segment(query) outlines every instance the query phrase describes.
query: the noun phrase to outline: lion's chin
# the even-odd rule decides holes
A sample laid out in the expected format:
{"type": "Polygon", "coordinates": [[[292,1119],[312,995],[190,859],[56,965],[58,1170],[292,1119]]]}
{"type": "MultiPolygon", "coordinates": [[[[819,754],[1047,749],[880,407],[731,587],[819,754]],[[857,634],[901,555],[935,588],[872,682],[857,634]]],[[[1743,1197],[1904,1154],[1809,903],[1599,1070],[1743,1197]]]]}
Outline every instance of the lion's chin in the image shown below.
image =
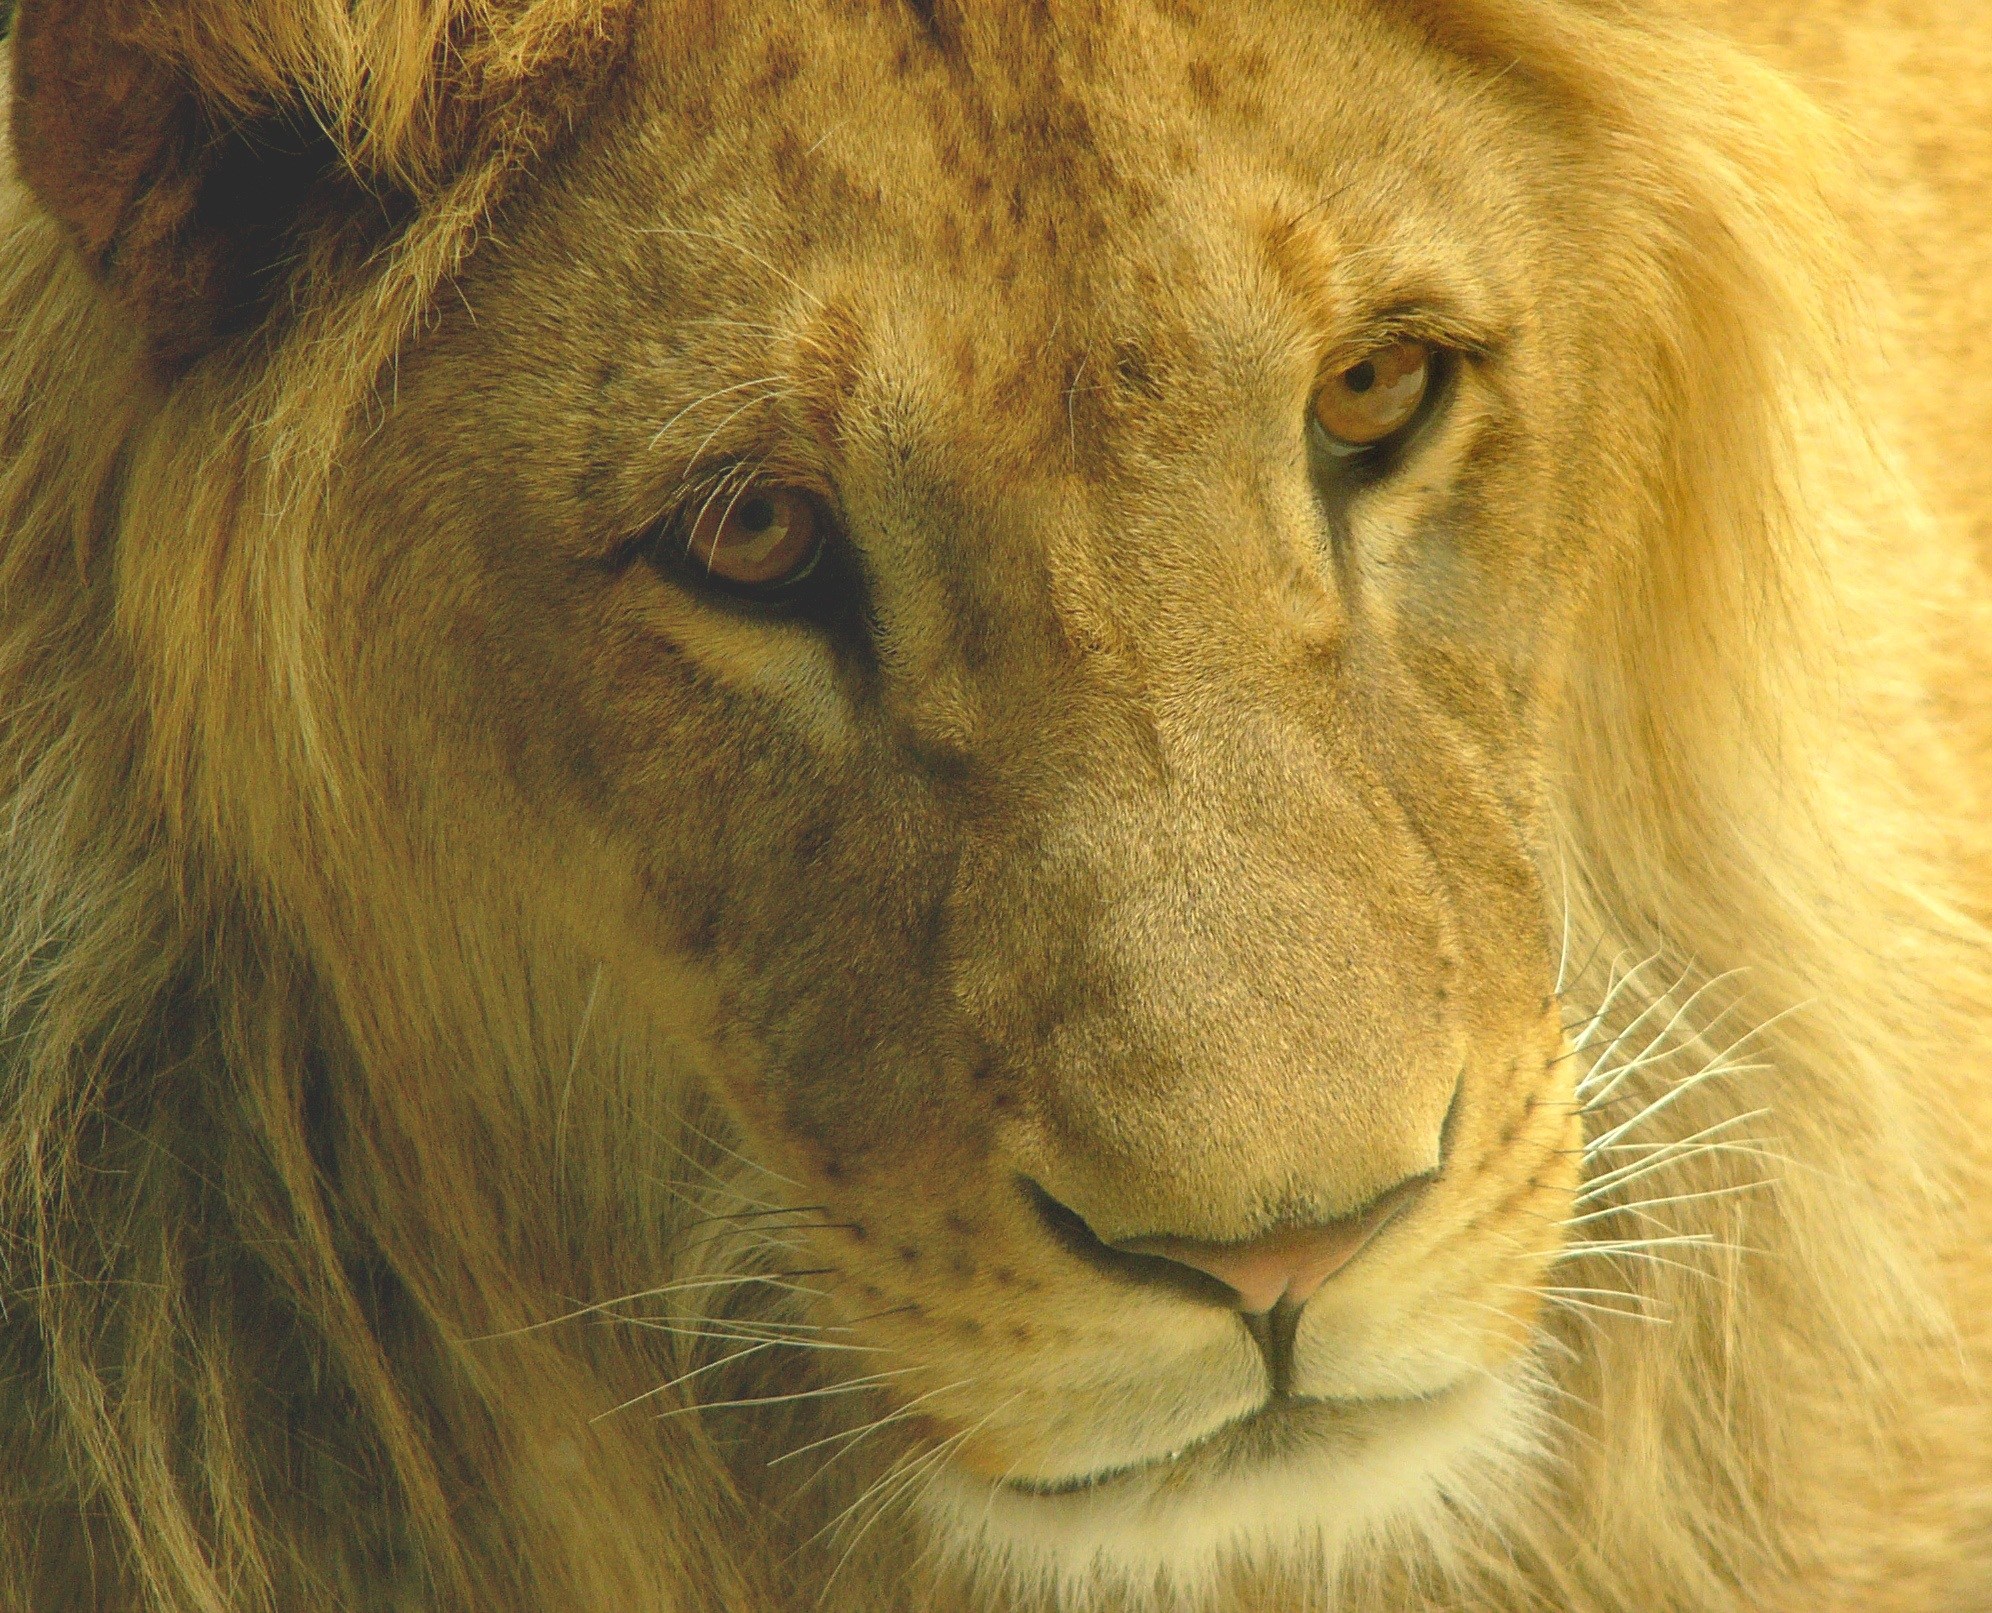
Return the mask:
{"type": "Polygon", "coordinates": [[[1338,1559],[1351,1540],[1430,1517],[1442,1499],[1473,1487],[1475,1473],[1514,1467],[1535,1422],[1533,1400],[1521,1384],[1486,1374],[1418,1399],[1365,1401],[1290,1400],[1274,1403],[1162,1456],[1054,1481],[992,1481],[961,1469],[949,1469],[922,1502],[942,1549],[977,1567],[1003,1569],[1027,1580],[1106,1581],[1165,1578],[1183,1588],[1238,1565],[1338,1559]]]}

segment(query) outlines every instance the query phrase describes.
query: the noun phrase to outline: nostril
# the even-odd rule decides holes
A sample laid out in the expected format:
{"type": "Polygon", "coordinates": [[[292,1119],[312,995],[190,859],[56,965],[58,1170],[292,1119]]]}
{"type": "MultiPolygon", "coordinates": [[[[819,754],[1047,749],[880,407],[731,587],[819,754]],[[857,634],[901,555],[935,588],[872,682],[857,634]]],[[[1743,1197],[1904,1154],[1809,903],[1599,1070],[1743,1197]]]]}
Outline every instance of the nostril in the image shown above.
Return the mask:
{"type": "Polygon", "coordinates": [[[1297,1310],[1430,1186],[1437,1173],[1426,1173],[1406,1179],[1351,1214],[1323,1223],[1281,1227],[1246,1241],[1219,1243],[1162,1235],[1122,1240],[1109,1244],[1098,1238],[1083,1218],[1025,1177],[1024,1186],[1041,1220],[1063,1246],[1095,1266],[1125,1280],[1173,1288],[1191,1297],[1258,1316],[1281,1306],[1297,1310]]]}
{"type": "Polygon", "coordinates": [[[1238,1308],[1249,1314],[1269,1313],[1277,1305],[1302,1306],[1429,1186],[1435,1176],[1426,1174],[1407,1179],[1349,1215],[1323,1223],[1277,1228],[1256,1238],[1234,1243],[1215,1243],[1164,1236],[1128,1240],[1116,1246],[1123,1250],[1170,1260],[1216,1278],[1234,1292],[1238,1308]]]}
{"type": "Polygon", "coordinates": [[[1111,1245],[1098,1238],[1083,1217],[1053,1197],[1029,1177],[1019,1177],[1021,1188],[1049,1235],[1070,1253],[1111,1278],[1147,1286],[1171,1289],[1186,1298],[1226,1309],[1237,1309],[1238,1296],[1227,1284],[1203,1271],[1163,1257],[1111,1245]]]}

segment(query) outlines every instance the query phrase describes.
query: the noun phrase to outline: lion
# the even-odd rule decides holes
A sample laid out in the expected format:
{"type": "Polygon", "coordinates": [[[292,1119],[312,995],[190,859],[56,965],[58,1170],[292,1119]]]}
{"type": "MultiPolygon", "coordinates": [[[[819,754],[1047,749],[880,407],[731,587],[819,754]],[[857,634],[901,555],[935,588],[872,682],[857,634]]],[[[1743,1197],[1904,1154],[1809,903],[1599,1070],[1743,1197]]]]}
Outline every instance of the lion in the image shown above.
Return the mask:
{"type": "Polygon", "coordinates": [[[261,0],[21,0],[7,54],[12,148],[0,199],[0,1578],[6,1606],[52,1613],[822,1613],[1952,1610],[1992,1606],[1992,1217],[1991,672],[1992,46],[1968,7],[1491,0],[261,0]]]}

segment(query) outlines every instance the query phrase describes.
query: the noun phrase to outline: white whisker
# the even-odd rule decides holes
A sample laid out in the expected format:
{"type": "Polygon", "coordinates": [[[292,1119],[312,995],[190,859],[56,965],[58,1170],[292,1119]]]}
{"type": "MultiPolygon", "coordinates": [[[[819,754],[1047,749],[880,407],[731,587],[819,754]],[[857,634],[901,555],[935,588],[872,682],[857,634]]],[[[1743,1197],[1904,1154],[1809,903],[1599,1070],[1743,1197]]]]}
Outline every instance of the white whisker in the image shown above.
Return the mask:
{"type": "Polygon", "coordinates": [[[483,1343],[521,1336],[611,1311],[617,1306],[684,1293],[753,1285],[823,1297],[822,1291],[784,1280],[794,1276],[826,1274],[818,1272],[781,1274],[752,1273],[683,1280],[593,1303],[562,1314],[508,1330],[462,1338],[458,1342],[466,1344],[483,1343]]]}
{"type": "Polygon", "coordinates": [[[708,1373],[764,1352],[774,1346],[775,1341],[763,1341],[724,1357],[689,1370],[675,1378],[636,1395],[616,1406],[589,1419],[593,1424],[680,1387],[708,1373]]]}
{"type": "Polygon", "coordinates": [[[1577,1084],[1578,1095],[1586,1100],[1586,1109],[1602,1107],[1633,1073],[1661,1063],[1693,1047],[1740,1005],[1740,999],[1726,1005],[1697,1029],[1693,1036],[1681,1038],[1670,1047],[1663,1046],[1706,994],[1744,971],[1733,970],[1705,982],[1684,1000],[1665,1024],[1632,1059],[1606,1069],[1605,1062],[1613,1049],[1609,1049],[1577,1084]]]}
{"type": "MultiPolygon", "coordinates": [[[[774,387],[786,378],[781,376],[764,376],[750,379],[717,389],[696,399],[682,408],[654,432],[650,439],[649,447],[655,449],[684,416],[718,399],[754,387],[774,387]]],[[[751,407],[752,401],[745,407],[751,407]]]]}
{"type": "Polygon", "coordinates": [[[1775,1186],[1773,1181],[1761,1179],[1623,1204],[1614,1204],[1565,1219],[1560,1225],[1573,1229],[1615,1216],[1640,1215],[1659,1224],[1656,1219],[1644,1213],[1661,1206],[1673,1206],[1734,1196],[1775,1186]]]}
{"type": "Polygon", "coordinates": [[[1574,1202],[1580,1207],[1593,1202],[1616,1189],[1668,1167],[1699,1156],[1699,1149],[1706,1141],[1722,1137],[1734,1128],[1768,1116],[1769,1109],[1755,1109],[1715,1122],[1690,1136],[1664,1145],[1642,1159],[1627,1162],[1590,1180],[1574,1202]]]}
{"type": "Polygon", "coordinates": [[[813,1399],[826,1399],[870,1390],[880,1384],[919,1370],[910,1366],[793,1393],[695,1403],[658,1414],[664,1420],[687,1414],[795,1403],[813,1399]]]}

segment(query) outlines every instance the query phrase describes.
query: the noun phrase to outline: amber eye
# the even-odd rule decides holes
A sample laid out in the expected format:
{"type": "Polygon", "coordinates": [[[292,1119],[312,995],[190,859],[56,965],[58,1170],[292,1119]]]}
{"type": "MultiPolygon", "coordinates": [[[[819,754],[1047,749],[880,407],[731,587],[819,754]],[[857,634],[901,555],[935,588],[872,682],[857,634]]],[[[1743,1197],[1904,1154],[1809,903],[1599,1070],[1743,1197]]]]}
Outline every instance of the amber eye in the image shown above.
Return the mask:
{"type": "Polygon", "coordinates": [[[815,502],[806,494],[793,489],[755,484],[710,498],[696,515],[685,543],[689,562],[712,577],[744,587],[768,588],[798,581],[812,569],[822,551],[821,526],[815,502]]]}
{"type": "Polygon", "coordinates": [[[1329,378],[1314,397],[1313,414],[1333,445],[1357,448],[1378,444],[1412,421],[1431,386],[1434,352],[1424,343],[1405,341],[1378,348],[1354,365],[1329,378]]]}

